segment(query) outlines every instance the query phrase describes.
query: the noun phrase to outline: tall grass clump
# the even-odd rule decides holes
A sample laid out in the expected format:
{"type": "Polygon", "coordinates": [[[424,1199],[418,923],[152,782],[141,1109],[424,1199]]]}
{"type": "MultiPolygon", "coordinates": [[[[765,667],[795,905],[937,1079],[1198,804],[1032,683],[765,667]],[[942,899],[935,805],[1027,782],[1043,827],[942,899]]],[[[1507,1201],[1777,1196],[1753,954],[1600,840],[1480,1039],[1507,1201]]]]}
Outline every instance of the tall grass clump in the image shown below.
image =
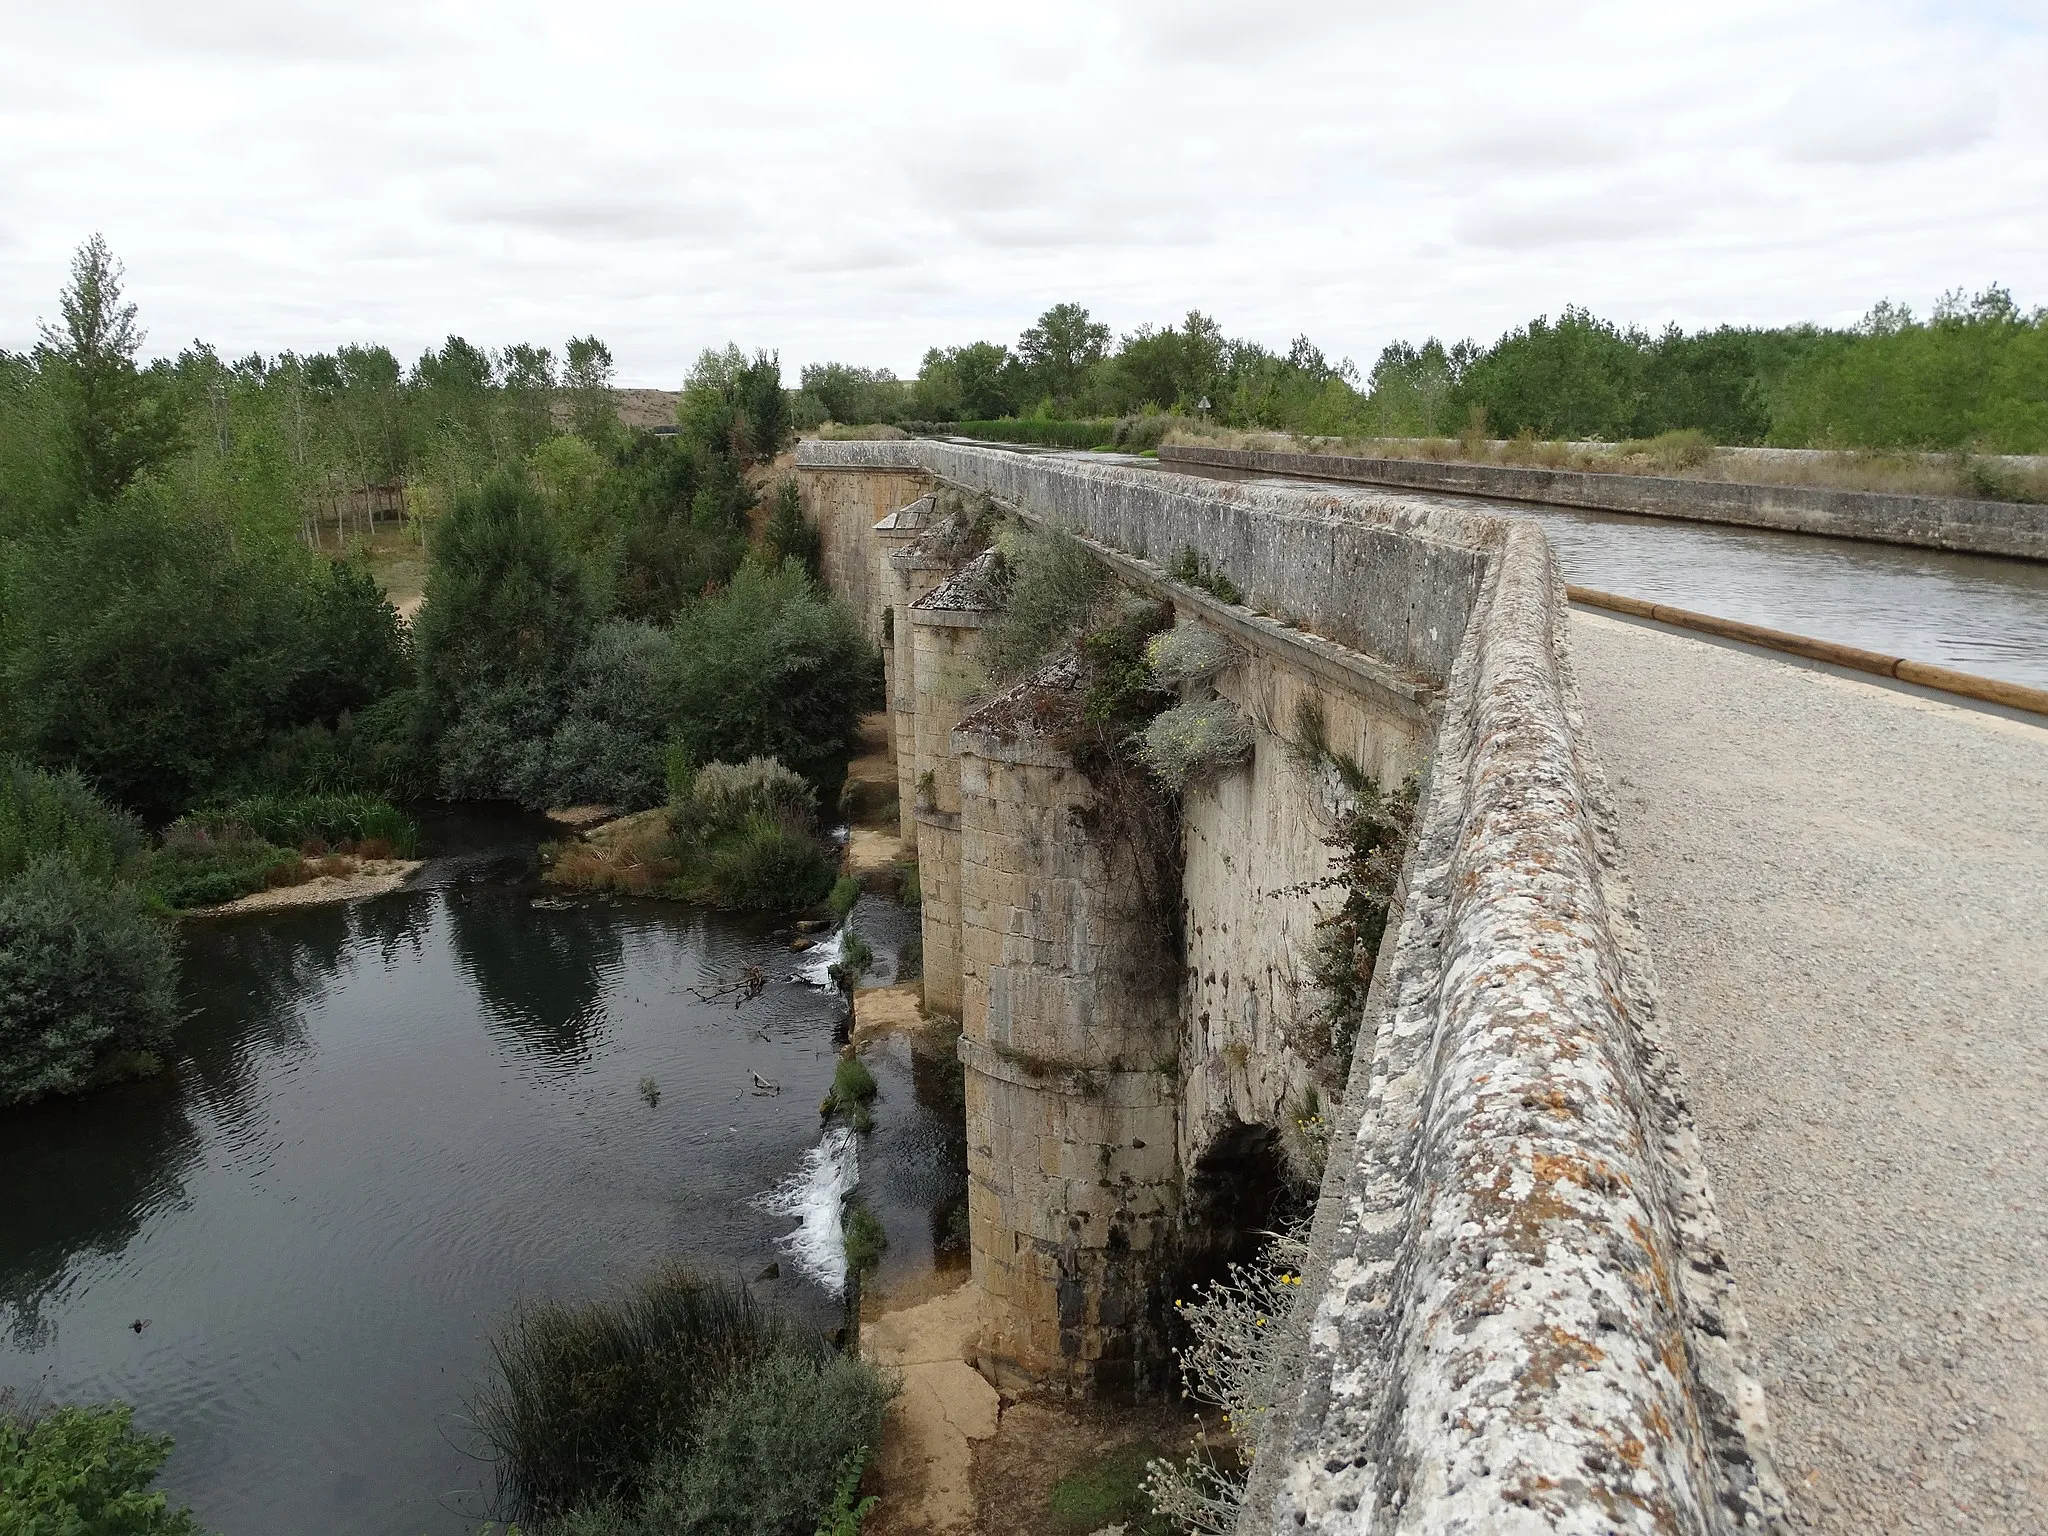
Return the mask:
{"type": "Polygon", "coordinates": [[[960,421],[955,429],[960,436],[993,441],[1071,449],[1091,449],[1116,443],[1119,423],[1114,419],[1078,420],[1059,420],[1031,417],[960,421]]]}
{"type": "Polygon", "coordinates": [[[638,1500],[649,1471],[662,1456],[693,1443],[700,1420],[728,1384],[773,1355],[815,1360],[823,1355],[823,1343],[812,1343],[757,1305],[743,1287],[673,1267],[661,1270],[616,1298],[573,1304],[547,1301],[525,1304],[510,1315],[490,1340],[494,1374],[471,1407],[478,1431],[497,1463],[500,1498],[510,1518],[551,1520],[583,1505],[638,1500]]]}
{"type": "Polygon", "coordinates": [[[188,818],[188,822],[213,830],[238,827],[269,843],[318,853],[333,849],[362,852],[369,856],[411,856],[418,848],[418,827],[411,819],[381,798],[362,794],[321,794],[290,796],[267,794],[232,800],[188,818]]]}
{"type": "Polygon", "coordinates": [[[815,831],[817,797],[809,782],[773,758],[755,757],[741,764],[711,763],[693,771],[680,758],[671,764],[672,797],[669,812],[674,857],[681,871],[671,884],[671,895],[732,910],[791,911],[817,904],[834,887],[835,859],[815,831]]]}

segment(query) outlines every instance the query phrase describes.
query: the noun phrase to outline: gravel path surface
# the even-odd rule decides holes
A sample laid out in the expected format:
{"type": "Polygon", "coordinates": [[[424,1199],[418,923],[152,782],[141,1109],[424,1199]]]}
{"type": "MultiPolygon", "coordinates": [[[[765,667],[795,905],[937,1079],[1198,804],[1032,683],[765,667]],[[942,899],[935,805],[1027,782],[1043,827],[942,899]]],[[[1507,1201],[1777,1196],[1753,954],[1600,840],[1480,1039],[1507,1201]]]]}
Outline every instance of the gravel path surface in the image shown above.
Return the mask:
{"type": "Polygon", "coordinates": [[[1588,726],[1607,771],[1661,989],[1664,1030],[1685,1070],[1749,1320],[1795,1528],[1851,1535],[1904,1530],[2048,1531],[2048,729],[1575,610],[1571,633],[1588,726]]]}

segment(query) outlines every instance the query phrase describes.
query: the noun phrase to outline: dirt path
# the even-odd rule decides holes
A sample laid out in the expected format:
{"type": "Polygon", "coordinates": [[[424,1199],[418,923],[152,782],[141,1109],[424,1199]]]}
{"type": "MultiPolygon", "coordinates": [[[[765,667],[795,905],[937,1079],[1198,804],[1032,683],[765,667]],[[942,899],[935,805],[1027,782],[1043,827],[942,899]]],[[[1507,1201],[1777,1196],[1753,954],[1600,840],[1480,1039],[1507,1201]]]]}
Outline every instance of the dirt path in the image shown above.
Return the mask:
{"type": "Polygon", "coordinates": [[[1687,1075],[1748,1317],[1796,1527],[1844,1535],[1940,1529],[2037,1534],[2048,1526],[2048,945],[2048,730],[1654,629],[1575,611],[1571,635],[1589,728],[1615,796],[1624,850],[1659,974],[1664,1026],[1687,1075]]]}

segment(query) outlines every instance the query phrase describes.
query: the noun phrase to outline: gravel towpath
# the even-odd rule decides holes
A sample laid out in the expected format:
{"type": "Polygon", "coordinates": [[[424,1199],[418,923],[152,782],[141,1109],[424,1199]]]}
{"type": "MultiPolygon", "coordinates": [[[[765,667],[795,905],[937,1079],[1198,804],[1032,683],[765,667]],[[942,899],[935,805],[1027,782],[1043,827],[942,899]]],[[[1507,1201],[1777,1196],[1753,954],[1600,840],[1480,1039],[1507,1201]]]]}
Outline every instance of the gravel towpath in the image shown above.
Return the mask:
{"type": "Polygon", "coordinates": [[[2048,729],[1578,610],[1571,635],[1588,728],[1608,776],[1660,986],[1663,1030],[1684,1066],[1748,1316],[1795,1528],[1851,1536],[1897,1531],[2048,1532],[2048,729]]]}

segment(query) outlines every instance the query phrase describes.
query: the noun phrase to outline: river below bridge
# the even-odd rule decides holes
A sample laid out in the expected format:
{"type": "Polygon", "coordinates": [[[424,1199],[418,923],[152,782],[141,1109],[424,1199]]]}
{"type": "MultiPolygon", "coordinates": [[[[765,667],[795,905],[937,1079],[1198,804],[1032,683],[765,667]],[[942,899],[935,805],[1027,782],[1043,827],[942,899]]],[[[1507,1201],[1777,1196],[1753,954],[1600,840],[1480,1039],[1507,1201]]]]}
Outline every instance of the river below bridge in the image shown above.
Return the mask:
{"type": "MultiPolygon", "coordinates": [[[[1546,530],[1567,582],[2039,688],[2048,688],[2048,564],[1820,536],[1376,486],[1345,486],[1411,500],[1536,519],[1546,530]]],[[[1336,483],[1117,456],[1116,462],[1222,479],[1252,479],[1328,493],[1336,483]]]]}
{"type": "MultiPolygon", "coordinates": [[[[790,1241],[808,1204],[837,1204],[848,1166],[823,1166],[819,1113],[843,1009],[816,956],[795,955],[771,927],[650,901],[551,898],[536,885],[539,822],[466,818],[428,826],[435,858],[416,887],[366,903],[186,923],[184,985],[190,1016],[161,1079],[0,1115],[0,1387],[50,1401],[128,1400],[142,1429],[177,1437],[162,1485],[225,1536],[350,1532],[411,1536],[472,1531],[489,1513],[490,1466],[479,1458],[464,1407],[488,1362],[488,1331],[521,1298],[592,1296],[667,1259],[749,1280],[780,1264],[756,1295],[829,1330],[843,1319],[830,1289],[837,1234],[808,1255],[790,1241]],[[767,992],[741,1008],[695,995],[750,963],[767,968],[767,992]],[[751,1092],[753,1072],[781,1084],[779,1095],[751,1092]]],[[[858,1145],[862,1195],[890,1237],[877,1281],[886,1286],[929,1269],[955,1229],[966,1186],[957,1078],[889,1039],[866,1052],[881,1086],[874,1131],[858,1145]]],[[[854,914],[888,981],[916,915],[867,896],[854,914]]]]}

